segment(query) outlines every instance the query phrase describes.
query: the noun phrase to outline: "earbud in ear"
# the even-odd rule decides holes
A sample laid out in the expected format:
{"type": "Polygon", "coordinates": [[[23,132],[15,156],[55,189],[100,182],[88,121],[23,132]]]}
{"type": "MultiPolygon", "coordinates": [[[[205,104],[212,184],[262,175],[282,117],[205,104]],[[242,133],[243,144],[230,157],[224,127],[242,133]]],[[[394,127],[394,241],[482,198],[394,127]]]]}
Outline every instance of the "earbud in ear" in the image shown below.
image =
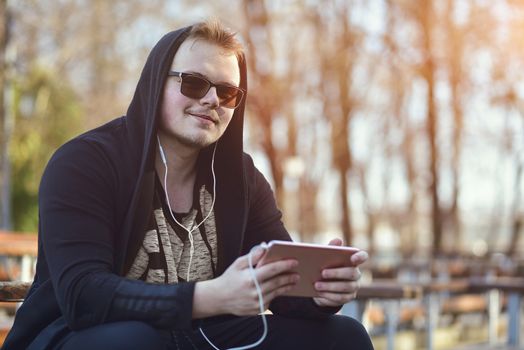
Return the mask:
{"type": "Polygon", "coordinates": [[[160,154],[163,164],[167,164],[167,162],[163,148],[160,142],[160,140],[158,136],[157,135],[157,139],[159,147],[160,154]]]}

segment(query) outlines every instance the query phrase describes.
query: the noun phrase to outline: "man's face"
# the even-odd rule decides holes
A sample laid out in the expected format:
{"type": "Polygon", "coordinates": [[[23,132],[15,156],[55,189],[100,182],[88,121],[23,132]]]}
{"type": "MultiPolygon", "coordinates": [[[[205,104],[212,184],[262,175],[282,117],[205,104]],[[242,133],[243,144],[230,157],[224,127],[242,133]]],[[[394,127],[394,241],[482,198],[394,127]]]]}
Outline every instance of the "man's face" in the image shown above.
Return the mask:
{"type": "MultiPolygon", "coordinates": [[[[179,77],[169,76],[164,87],[163,97],[161,109],[159,134],[171,144],[200,149],[213,143],[222,135],[231,120],[234,110],[220,106],[215,86],[211,87],[205,96],[199,99],[195,99],[184,96],[180,91],[181,81],[179,77]]],[[[216,84],[226,84],[239,86],[240,80],[240,75],[237,58],[234,54],[225,54],[221,48],[202,40],[189,39],[182,43],[173,60],[171,70],[184,73],[193,73],[201,76],[216,84]]]]}

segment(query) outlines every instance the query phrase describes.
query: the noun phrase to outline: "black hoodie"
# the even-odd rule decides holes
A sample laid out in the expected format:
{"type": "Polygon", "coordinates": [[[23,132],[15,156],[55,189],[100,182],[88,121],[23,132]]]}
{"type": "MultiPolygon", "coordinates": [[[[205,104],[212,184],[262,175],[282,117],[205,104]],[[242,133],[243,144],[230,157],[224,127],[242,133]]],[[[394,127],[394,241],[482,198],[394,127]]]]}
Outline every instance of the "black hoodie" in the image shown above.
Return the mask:
{"type": "MultiPolygon", "coordinates": [[[[79,330],[103,323],[124,320],[139,320],[163,329],[187,329],[191,327],[194,282],[165,285],[152,284],[124,278],[142,242],[149,215],[152,210],[155,179],[154,165],[157,118],[164,84],[176,51],[187,37],[191,26],[167,34],[158,42],[149,55],[126,115],[77,137],[59,148],[48,163],[41,182],[39,197],[39,251],[34,281],[25,301],[18,310],[13,327],[6,340],[3,349],[45,349],[53,346],[71,330],[79,330]]],[[[236,109],[229,125],[218,144],[215,161],[217,182],[215,213],[218,237],[218,258],[217,275],[221,274],[239,256],[247,253],[254,244],[273,239],[290,239],[281,221],[281,216],[268,183],[254,165],[251,158],[242,151],[242,137],[245,100],[236,109]]],[[[306,317],[321,317],[335,310],[316,307],[311,299],[286,297],[274,300],[270,308],[276,314],[306,317]]],[[[248,91],[245,60],[240,58],[240,86],[248,91]]],[[[203,149],[201,159],[209,159],[210,149],[203,149]]]]}

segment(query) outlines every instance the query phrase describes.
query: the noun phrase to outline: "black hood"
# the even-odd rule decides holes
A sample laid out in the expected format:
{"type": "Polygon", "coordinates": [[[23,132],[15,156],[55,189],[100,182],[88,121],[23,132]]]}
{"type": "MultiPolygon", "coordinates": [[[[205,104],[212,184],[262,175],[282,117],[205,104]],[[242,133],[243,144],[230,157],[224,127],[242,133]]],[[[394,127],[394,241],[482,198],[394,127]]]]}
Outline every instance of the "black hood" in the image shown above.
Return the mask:
{"type": "MultiPolygon", "coordinates": [[[[129,268],[142,242],[144,231],[152,208],[155,177],[156,133],[158,125],[158,119],[164,85],[175,55],[182,42],[188,37],[191,27],[186,27],[166,34],[154,47],[148,57],[126,115],[127,144],[130,152],[135,155],[138,176],[132,198],[123,227],[122,237],[124,237],[123,247],[128,247],[119,251],[115,261],[122,274],[129,268]]],[[[241,239],[247,209],[246,188],[242,163],[243,145],[243,126],[246,95],[240,106],[235,109],[232,119],[225,132],[218,142],[215,160],[215,170],[217,177],[217,191],[216,208],[220,207],[221,197],[229,196],[228,208],[218,210],[219,214],[218,220],[227,220],[231,217],[239,217],[238,232],[226,234],[237,236],[238,245],[231,245],[229,239],[227,247],[219,241],[219,261],[218,271],[220,272],[231,263],[220,260],[226,250],[240,251],[241,239]],[[236,205],[231,206],[231,196],[235,199],[236,205]]],[[[247,93],[247,80],[245,59],[242,55],[239,59],[240,77],[240,85],[247,93]]],[[[210,153],[211,146],[204,150],[204,154],[210,153]]]]}

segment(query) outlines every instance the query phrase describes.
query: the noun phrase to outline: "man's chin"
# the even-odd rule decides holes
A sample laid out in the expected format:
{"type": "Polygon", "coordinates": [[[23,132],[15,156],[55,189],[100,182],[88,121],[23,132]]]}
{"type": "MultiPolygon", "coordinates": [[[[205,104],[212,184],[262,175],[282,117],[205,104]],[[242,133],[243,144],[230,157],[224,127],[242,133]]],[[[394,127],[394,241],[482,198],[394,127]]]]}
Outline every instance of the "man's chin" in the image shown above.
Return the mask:
{"type": "Polygon", "coordinates": [[[207,135],[203,136],[188,138],[183,138],[179,139],[180,142],[186,146],[199,149],[202,149],[207,147],[214,143],[218,138],[210,137],[207,135]]]}
{"type": "Polygon", "coordinates": [[[185,133],[186,134],[174,133],[164,133],[167,140],[171,139],[175,146],[178,142],[178,144],[184,147],[200,150],[209,146],[217,141],[220,135],[214,132],[210,132],[209,130],[198,130],[197,132],[185,133]]]}

